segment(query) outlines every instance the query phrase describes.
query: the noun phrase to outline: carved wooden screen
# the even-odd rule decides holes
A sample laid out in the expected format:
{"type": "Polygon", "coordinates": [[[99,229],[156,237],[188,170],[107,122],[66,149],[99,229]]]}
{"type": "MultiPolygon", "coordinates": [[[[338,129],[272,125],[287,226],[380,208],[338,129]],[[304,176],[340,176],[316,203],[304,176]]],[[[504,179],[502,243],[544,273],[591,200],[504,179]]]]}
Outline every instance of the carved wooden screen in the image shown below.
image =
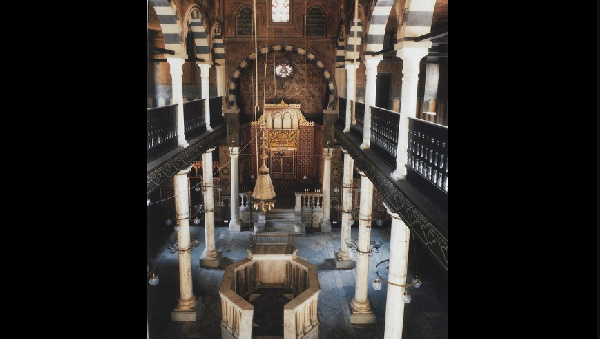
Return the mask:
{"type": "Polygon", "coordinates": [[[296,179],[295,161],[294,163],[295,155],[295,150],[282,150],[270,149],[270,174],[273,179],[279,178],[290,179],[296,179]]]}

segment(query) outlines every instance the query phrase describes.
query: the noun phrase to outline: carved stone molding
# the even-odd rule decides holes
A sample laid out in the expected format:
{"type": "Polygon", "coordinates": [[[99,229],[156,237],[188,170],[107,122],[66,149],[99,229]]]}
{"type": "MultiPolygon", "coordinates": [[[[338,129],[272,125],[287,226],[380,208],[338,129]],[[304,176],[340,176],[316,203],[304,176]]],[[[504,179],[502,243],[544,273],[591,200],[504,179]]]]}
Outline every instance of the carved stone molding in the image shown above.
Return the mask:
{"type": "Polygon", "coordinates": [[[147,173],[147,194],[149,194],[157,188],[164,182],[171,179],[176,173],[185,168],[189,168],[191,164],[210,148],[218,146],[219,142],[224,138],[225,138],[227,133],[226,127],[224,124],[214,128],[214,130],[194,144],[189,146],[167,160],[147,173]]]}
{"type": "Polygon", "coordinates": [[[355,165],[366,175],[382,194],[387,205],[391,211],[398,214],[413,233],[422,243],[428,250],[431,256],[448,272],[448,237],[439,230],[446,227],[436,227],[434,219],[429,217],[402,189],[397,181],[391,178],[389,168],[378,165],[371,159],[364,154],[372,150],[361,150],[358,145],[352,142],[345,133],[336,128],[334,131],[335,138],[355,161],[355,165]]]}

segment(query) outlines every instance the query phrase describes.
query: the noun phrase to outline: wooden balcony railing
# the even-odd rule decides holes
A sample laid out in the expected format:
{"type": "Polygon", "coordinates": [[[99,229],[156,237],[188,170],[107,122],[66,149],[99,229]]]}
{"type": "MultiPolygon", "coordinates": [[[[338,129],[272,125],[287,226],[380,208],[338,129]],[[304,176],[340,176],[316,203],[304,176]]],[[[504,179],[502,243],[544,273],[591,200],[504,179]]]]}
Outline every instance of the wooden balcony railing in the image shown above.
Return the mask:
{"type": "Polygon", "coordinates": [[[197,137],[206,132],[206,126],[204,110],[204,98],[199,100],[190,101],[183,103],[184,110],[184,114],[185,136],[186,140],[190,140],[197,137]]]}
{"type": "MultiPolygon", "coordinates": [[[[443,208],[447,208],[448,182],[448,127],[443,125],[418,118],[409,118],[409,138],[407,167],[408,171],[407,180],[415,185],[443,208]]],[[[400,113],[371,105],[371,150],[393,170],[396,168],[397,150],[399,130],[400,113]]],[[[356,102],[355,124],[350,124],[350,133],[362,140],[364,115],[364,104],[356,102]]],[[[436,107],[440,113],[437,117],[443,117],[447,124],[447,102],[436,102],[436,107]]],[[[341,127],[344,120],[341,111],[336,124],[341,127]]],[[[429,120],[435,115],[428,115],[429,120]]]]}
{"type": "Polygon", "coordinates": [[[394,169],[396,167],[397,149],[399,130],[399,122],[400,114],[397,112],[373,106],[371,108],[371,132],[370,141],[371,149],[394,169]]]}
{"type": "MultiPolygon", "coordinates": [[[[178,104],[147,109],[147,162],[154,160],[174,149],[177,147],[177,114],[178,104]]],[[[183,103],[184,113],[184,125],[185,139],[190,140],[199,136],[206,132],[206,125],[204,108],[206,99],[201,99],[183,103]]],[[[222,112],[222,97],[216,97],[209,100],[211,118],[210,123],[213,128],[224,123],[222,112]]]]}
{"type": "Polygon", "coordinates": [[[177,105],[170,105],[156,108],[147,109],[147,161],[149,162],[165,154],[177,146],[177,132],[176,123],[177,105]]]}
{"type": "Polygon", "coordinates": [[[365,110],[365,104],[360,102],[355,102],[355,109],[354,118],[355,122],[351,123],[350,128],[350,133],[356,136],[360,139],[362,139],[363,135],[364,118],[365,110]]]}

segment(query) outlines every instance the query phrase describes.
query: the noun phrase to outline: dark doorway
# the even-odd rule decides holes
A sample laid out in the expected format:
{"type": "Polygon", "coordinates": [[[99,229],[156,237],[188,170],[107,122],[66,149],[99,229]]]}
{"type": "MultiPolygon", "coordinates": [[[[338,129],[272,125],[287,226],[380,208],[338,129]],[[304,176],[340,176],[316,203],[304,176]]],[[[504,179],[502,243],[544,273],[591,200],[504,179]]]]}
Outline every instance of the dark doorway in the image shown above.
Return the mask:
{"type": "Polygon", "coordinates": [[[389,106],[390,97],[391,81],[392,79],[391,74],[377,74],[376,85],[376,101],[375,105],[381,108],[390,109],[389,106]]]}

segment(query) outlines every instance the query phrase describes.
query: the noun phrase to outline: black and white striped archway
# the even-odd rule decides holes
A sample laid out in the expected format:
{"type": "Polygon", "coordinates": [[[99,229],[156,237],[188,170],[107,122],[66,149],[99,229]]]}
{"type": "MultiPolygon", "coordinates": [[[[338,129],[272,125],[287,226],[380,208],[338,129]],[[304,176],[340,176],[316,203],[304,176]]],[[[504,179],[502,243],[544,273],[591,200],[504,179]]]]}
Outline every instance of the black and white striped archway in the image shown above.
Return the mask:
{"type": "MultiPolygon", "coordinates": [[[[268,53],[283,51],[297,53],[301,55],[306,55],[307,59],[320,69],[325,80],[326,80],[330,95],[328,99],[327,109],[332,110],[336,109],[336,92],[337,92],[334,78],[331,72],[326,69],[323,63],[316,58],[314,54],[303,47],[286,44],[274,44],[258,48],[258,56],[268,53]]],[[[229,108],[233,107],[237,107],[237,100],[235,92],[237,88],[241,70],[249,66],[257,57],[253,51],[242,59],[235,68],[227,83],[227,105],[229,108]]]]}
{"type": "Polygon", "coordinates": [[[181,30],[179,20],[176,14],[175,1],[171,1],[171,5],[167,0],[150,0],[151,3],[158,17],[160,23],[165,45],[165,49],[174,51],[176,56],[183,56],[186,54],[181,35],[181,30]]]}
{"type": "MultiPolygon", "coordinates": [[[[188,27],[192,34],[194,41],[194,46],[196,57],[202,59],[208,63],[211,61],[210,57],[210,53],[208,40],[206,30],[204,17],[199,8],[193,6],[188,13],[187,19],[188,27]]],[[[187,36],[187,32],[185,32],[185,36],[187,36]]]]}

